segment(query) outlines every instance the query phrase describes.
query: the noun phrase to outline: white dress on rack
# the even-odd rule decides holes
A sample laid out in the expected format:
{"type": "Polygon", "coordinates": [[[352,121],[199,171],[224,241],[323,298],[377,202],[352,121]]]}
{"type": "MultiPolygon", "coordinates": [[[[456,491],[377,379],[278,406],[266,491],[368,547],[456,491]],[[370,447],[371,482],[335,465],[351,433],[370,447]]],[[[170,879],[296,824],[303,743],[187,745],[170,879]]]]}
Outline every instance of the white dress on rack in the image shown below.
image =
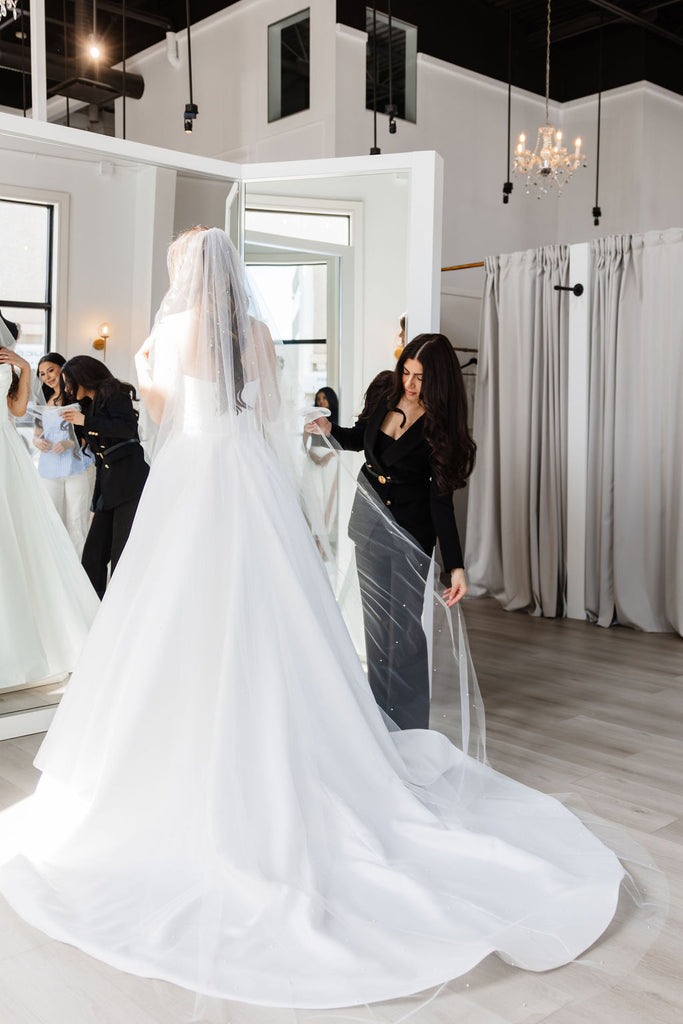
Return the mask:
{"type": "MultiPolygon", "coordinates": [[[[267,441],[268,422],[258,423],[259,384],[246,371],[255,362],[247,350],[239,390],[230,391],[228,369],[216,371],[217,382],[185,376],[177,380],[172,432],[156,455],[128,543],[72,680],[37,760],[43,774],[35,796],[0,817],[0,890],[21,915],[44,932],[133,974],[168,980],[198,992],[270,1006],[329,1008],[378,1001],[414,993],[463,974],[492,952],[530,971],[546,970],[572,960],[598,938],[614,915],[624,871],[616,856],[558,801],[508,779],[468,756],[437,731],[391,732],[378,711],[290,477],[267,441]],[[233,393],[239,411],[225,409],[233,393]]],[[[194,265],[214,285],[206,302],[226,303],[224,262],[240,267],[227,238],[211,229],[194,265]]],[[[207,366],[216,366],[215,325],[228,325],[221,355],[235,358],[235,316],[220,307],[207,318],[207,366]]],[[[164,345],[176,326],[195,322],[160,315],[154,334],[164,345]]],[[[186,299],[186,309],[200,306],[201,286],[186,299]]]]}
{"type": "Polygon", "coordinates": [[[0,692],[63,677],[73,669],[99,605],[99,601],[80,563],[68,534],[41,484],[28,452],[8,411],[7,396],[12,380],[12,369],[7,364],[0,366],[0,692]]]}

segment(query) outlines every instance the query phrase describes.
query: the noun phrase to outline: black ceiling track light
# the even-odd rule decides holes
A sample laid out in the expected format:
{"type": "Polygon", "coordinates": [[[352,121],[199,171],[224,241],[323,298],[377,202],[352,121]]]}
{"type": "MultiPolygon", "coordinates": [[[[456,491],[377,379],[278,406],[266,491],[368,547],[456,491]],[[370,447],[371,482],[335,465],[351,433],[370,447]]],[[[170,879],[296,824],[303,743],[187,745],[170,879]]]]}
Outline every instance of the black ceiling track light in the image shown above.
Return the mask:
{"type": "Polygon", "coordinates": [[[507,113],[507,179],[503,185],[503,203],[508,205],[510,196],[513,190],[513,185],[510,174],[511,134],[511,98],[512,76],[512,11],[510,7],[508,11],[508,90],[507,113]]]}
{"type": "Polygon", "coordinates": [[[190,5],[189,0],[186,0],[186,22],[187,36],[188,58],[189,92],[189,103],[185,105],[184,116],[184,131],[187,133],[192,133],[194,121],[198,115],[198,108],[193,99],[193,88],[192,67],[191,44],[190,5]]]}

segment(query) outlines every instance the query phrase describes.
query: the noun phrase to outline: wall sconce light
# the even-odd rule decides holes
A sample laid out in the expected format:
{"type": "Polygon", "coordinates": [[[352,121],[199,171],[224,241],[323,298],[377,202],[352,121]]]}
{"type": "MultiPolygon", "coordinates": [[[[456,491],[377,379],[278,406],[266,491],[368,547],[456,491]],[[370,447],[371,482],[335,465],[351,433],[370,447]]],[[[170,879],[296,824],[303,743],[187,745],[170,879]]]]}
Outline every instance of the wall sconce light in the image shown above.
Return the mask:
{"type": "Polygon", "coordinates": [[[111,329],[109,324],[103,321],[98,328],[98,337],[95,338],[92,343],[93,348],[98,351],[102,351],[103,358],[106,362],[106,352],[107,340],[109,339],[111,329]]]}

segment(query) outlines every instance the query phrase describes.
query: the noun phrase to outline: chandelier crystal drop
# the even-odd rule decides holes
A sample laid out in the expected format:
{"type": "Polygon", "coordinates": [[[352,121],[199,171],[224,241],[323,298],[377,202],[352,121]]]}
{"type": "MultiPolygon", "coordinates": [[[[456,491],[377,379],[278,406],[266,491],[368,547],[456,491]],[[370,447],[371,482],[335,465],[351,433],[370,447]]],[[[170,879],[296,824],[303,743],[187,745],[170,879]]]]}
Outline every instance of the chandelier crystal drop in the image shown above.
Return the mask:
{"type": "Polygon", "coordinates": [[[17,0],[0,0],[0,17],[5,17],[11,11],[15,20],[17,17],[17,0]]]}
{"type": "Polygon", "coordinates": [[[534,195],[539,199],[552,193],[559,195],[578,167],[585,166],[585,156],[581,151],[581,138],[576,138],[574,145],[574,152],[569,152],[562,144],[563,136],[561,131],[556,131],[549,118],[550,46],[551,0],[548,0],[547,9],[546,67],[545,124],[539,127],[535,149],[531,152],[526,145],[526,136],[521,133],[514,154],[514,172],[526,178],[526,195],[534,195]]]}

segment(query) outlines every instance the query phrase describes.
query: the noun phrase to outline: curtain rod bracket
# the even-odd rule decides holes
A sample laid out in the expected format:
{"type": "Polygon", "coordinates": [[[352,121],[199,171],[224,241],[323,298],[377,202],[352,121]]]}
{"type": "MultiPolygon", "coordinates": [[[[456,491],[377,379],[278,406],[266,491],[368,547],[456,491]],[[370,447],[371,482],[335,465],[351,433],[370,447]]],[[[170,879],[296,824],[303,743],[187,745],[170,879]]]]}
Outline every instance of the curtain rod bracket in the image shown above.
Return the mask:
{"type": "Polygon", "coordinates": [[[563,286],[555,285],[554,288],[555,291],[571,291],[577,297],[583,294],[584,290],[584,285],[578,283],[573,286],[563,286]]]}

